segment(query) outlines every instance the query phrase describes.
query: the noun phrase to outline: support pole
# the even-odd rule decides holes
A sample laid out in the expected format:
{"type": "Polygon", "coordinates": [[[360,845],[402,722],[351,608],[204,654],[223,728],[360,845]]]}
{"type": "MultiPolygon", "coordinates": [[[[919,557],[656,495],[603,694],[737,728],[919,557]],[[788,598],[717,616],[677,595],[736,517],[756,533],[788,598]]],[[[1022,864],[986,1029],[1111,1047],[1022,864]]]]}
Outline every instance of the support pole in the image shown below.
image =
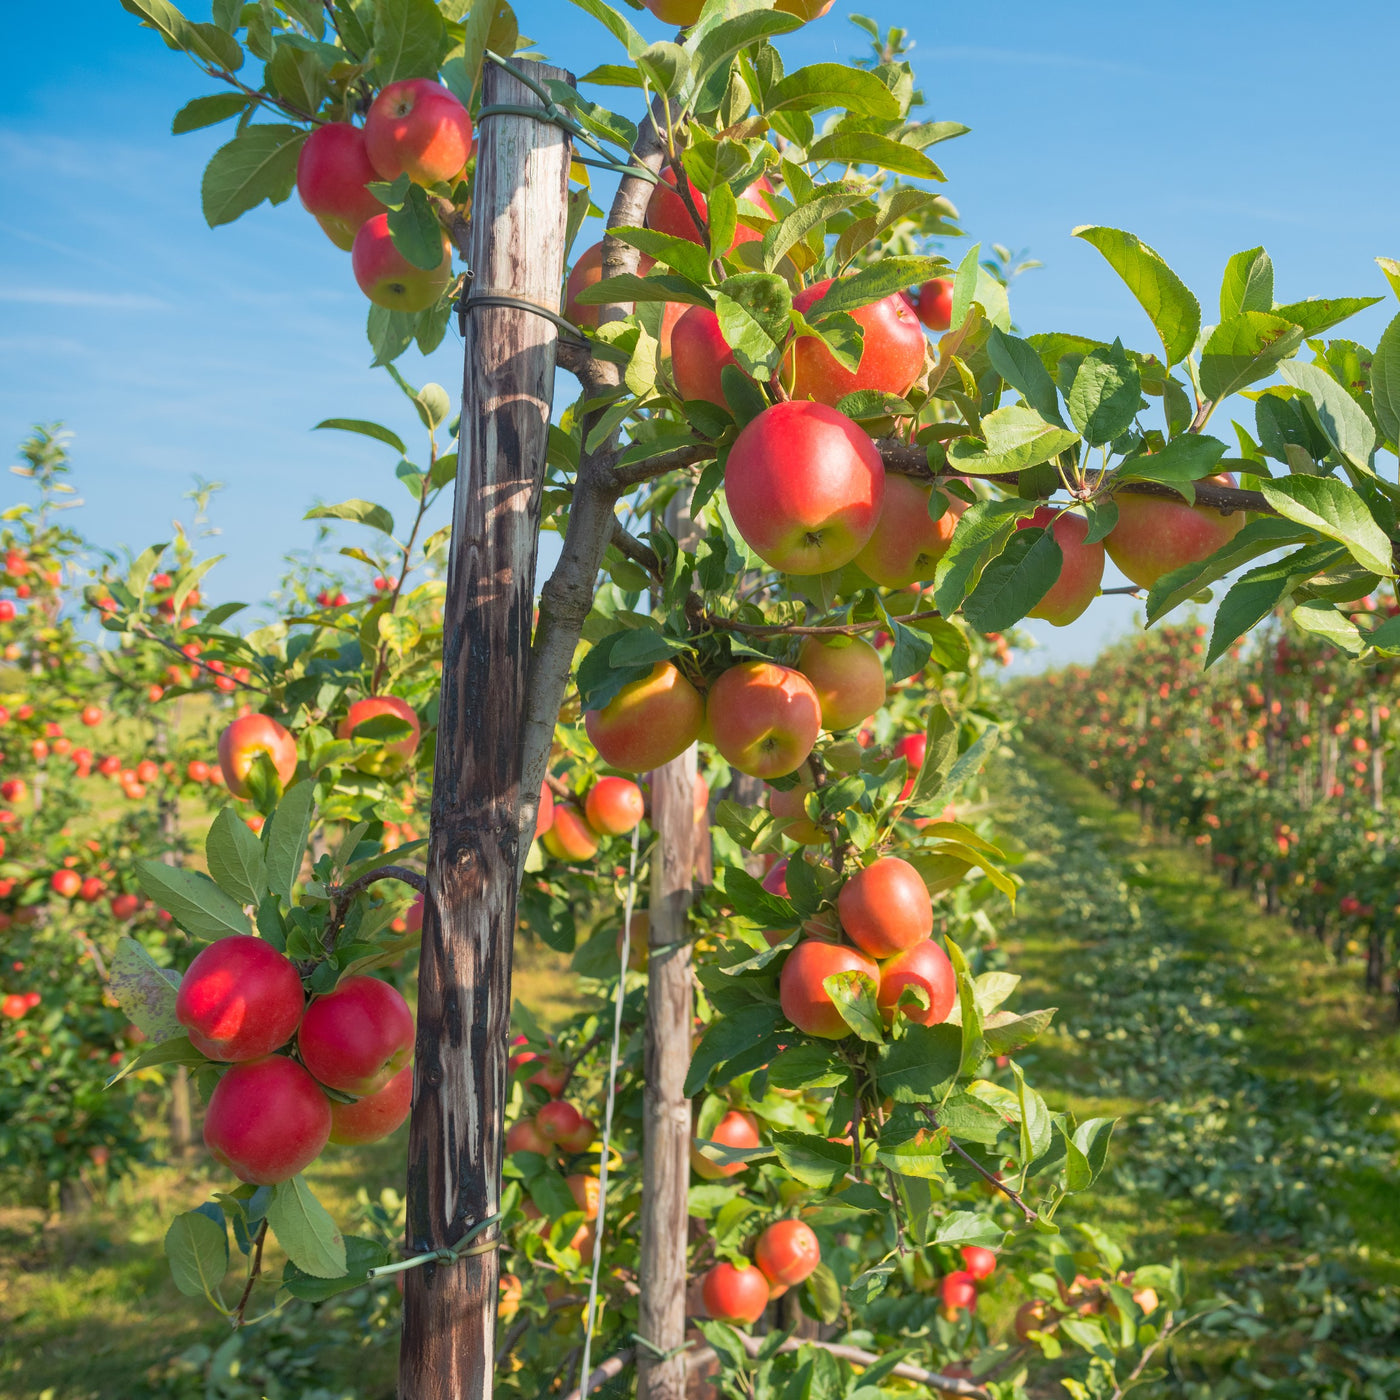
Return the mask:
{"type": "MultiPolygon", "coordinates": [[[[540,500],[553,391],[556,327],[546,318],[517,307],[481,306],[466,315],[461,430],[443,637],[443,664],[420,971],[415,1080],[409,1147],[406,1247],[413,1255],[448,1246],[499,1209],[509,1030],[512,940],[516,921],[521,730],[531,632],[540,500]]],[[[557,306],[563,266],[569,143],[558,126],[528,116],[496,113],[480,123],[470,244],[475,293],[504,293],[551,309],[557,306]]],[[[400,1400],[488,1400],[492,1393],[499,1266],[494,1225],[456,1262],[407,1270],[399,1370],[400,1400]]],[[[540,107],[539,99],[517,80],[488,63],[483,78],[484,103],[540,107]]],[[[535,80],[571,77],[557,68],[520,62],[535,80]]]]}

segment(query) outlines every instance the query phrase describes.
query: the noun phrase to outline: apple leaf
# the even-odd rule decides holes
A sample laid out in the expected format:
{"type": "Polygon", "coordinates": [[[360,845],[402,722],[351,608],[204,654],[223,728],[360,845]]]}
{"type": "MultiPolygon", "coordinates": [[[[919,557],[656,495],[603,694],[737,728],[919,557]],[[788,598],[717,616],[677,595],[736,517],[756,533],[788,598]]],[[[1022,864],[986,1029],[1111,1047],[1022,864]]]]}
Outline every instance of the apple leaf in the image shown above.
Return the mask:
{"type": "Polygon", "coordinates": [[[109,966],[109,988],[128,1018],[155,1044],[185,1034],[175,1016],[175,1004],[180,978],[176,970],[159,967],[140,942],[124,934],[119,940],[109,966]]]}
{"type": "Polygon", "coordinates": [[[291,1262],[303,1272],[316,1278],[339,1279],[347,1273],[347,1251],[345,1241],[331,1216],[317,1199],[302,1176],[298,1175],[275,1185],[267,1213],[268,1224],[291,1262]]]}
{"type": "Polygon", "coordinates": [[[1200,309],[1198,301],[1161,255],[1129,232],[1106,227],[1082,226],[1073,230],[1074,236],[1082,238],[1098,249],[1135,296],[1155,327],[1163,344],[1168,368],[1185,358],[1194,345],[1200,326],[1200,309]]]}
{"type": "Polygon", "coordinates": [[[227,1272],[229,1257],[227,1227],[201,1208],[179,1214],[172,1221],[165,1238],[164,1246],[174,1284],[181,1294],[191,1297],[206,1296],[212,1301],[227,1272]]]}
{"type": "Polygon", "coordinates": [[[308,132],[298,127],[282,124],[249,125],[231,141],[217,150],[204,170],[201,193],[204,217],[211,228],[231,222],[265,200],[275,205],[287,200],[294,187],[298,154],[308,132]]]}
{"type": "Polygon", "coordinates": [[[137,877],[143,891],[160,907],[166,909],[180,926],[197,938],[216,939],[231,935],[248,935],[251,931],[242,907],[206,875],[147,859],[137,861],[137,877]]]}

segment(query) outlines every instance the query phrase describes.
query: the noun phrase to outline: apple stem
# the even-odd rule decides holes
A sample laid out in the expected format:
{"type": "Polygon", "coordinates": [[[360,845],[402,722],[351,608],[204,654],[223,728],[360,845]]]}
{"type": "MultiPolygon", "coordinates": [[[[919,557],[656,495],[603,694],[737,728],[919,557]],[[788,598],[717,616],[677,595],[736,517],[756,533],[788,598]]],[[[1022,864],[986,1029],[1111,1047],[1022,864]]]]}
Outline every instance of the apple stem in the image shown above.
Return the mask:
{"type": "Polygon", "coordinates": [[[265,1217],[261,1222],[255,1237],[253,1253],[250,1263],[248,1275],[241,1295],[230,1317],[232,1327],[237,1330],[243,1323],[246,1309],[254,1285],[261,1272],[263,1248],[268,1231],[268,1222],[265,1217]]]}

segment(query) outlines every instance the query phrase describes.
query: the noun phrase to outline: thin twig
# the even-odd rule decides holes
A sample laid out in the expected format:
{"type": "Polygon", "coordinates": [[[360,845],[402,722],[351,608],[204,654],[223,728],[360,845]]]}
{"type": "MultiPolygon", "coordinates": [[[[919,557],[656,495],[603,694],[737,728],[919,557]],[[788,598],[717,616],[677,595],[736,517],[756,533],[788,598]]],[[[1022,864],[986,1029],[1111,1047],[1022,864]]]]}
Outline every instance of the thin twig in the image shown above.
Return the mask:
{"type": "Polygon", "coordinates": [[[347,902],[374,882],[384,879],[395,879],[408,884],[420,894],[425,894],[427,886],[426,877],[406,867],[398,865],[387,865],[374,869],[359,877],[349,885],[342,887],[335,887],[329,892],[337,902],[343,901],[347,902]]]}
{"type": "MultiPolygon", "coordinates": [[[[1037,1212],[1028,1206],[1020,1194],[986,1169],[972,1157],[950,1136],[949,1145],[961,1157],[989,1184],[1008,1197],[1021,1211],[1027,1222],[1033,1222],[1039,1218],[1037,1212]]],[[[933,1127],[939,1127],[935,1110],[928,1106],[923,1106],[923,1113],[933,1127]]]]}
{"type": "Polygon", "coordinates": [[[244,1289],[231,1316],[231,1324],[235,1329],[242,1325],[246,1308],[254,1285],[261,1271],[263,1247],[268,1230],[268,1222],[265,1217],[261,1222],[255,1238],[253,1255],[244,1289]]]}

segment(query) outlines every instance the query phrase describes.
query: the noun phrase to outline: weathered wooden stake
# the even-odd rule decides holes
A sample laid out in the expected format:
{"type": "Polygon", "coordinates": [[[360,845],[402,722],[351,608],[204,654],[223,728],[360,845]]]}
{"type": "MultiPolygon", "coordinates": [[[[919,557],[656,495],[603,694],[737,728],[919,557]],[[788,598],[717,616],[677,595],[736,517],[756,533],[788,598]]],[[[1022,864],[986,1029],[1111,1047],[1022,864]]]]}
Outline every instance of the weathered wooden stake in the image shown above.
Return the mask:
{"type": "MultiPolygon", "coordinates": [[[[412,1254],[449,1246],[499,1209],[509,1027],[512,940],[516,920],[521,733],[531,632],[540,498],[554,382],[556,327],[525,308],[480,306],[467,315],[460,447],[445,614],[442,680],[420,973],[415,1082],[409,1145],[407,1247],[412,1254]]],[[[527,116],[498,113],[480,122],[470,247],[474,295],[504,294],[555,309],[562,280],[569,144],[559,127],[527,116]]],[[[401,1400],[486,1400],[492,1394],[498,1282],[497,1230],[492,1226],[455,1262],[408,1270],[398,1379],[401,1400]]],[[[485,104],[542,105],[522,83],[488,63],[483,88],[485,104]]],[[[571,80],[561,69],[520,62],[531,77],[571,80]]]]}

